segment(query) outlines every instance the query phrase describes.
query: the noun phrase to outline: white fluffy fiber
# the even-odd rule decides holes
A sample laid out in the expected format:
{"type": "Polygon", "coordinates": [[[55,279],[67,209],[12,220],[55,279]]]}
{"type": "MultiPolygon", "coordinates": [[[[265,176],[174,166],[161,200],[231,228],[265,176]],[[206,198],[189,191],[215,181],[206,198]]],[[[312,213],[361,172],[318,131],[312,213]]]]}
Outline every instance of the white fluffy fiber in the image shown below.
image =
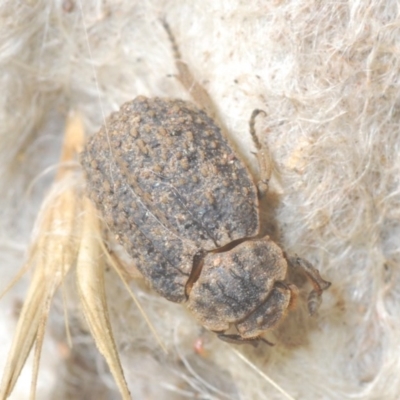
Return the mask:
{"type": "MultiPolygon", "coordinates": [[[[237,355],[236,349],[295,399],[398,399],[400,395],[400,102],[400,18],[398,0],[288,1],[199,0],[97,1],[65,1],[29,0],[0,4],[0,194],[0,241],[1,283],[4,287],[24,261],[36,212],[51,181],[60,149],[66,113],[72,108],[82,112],[88,134],[96,131],[108,113],[139,94],[191,98],[172,76],[175,72],[170,44],[158,18],[165,17],[173,30],[185,61],[210,93],[242,154],[257,171],[247,121],[254,108],[266,109],[268,116],[257,124],[264,142],[269,144],[274,164],[275,219],[279,228],[281,244],[290,255],[296,253],[312,261],[333,285],[325,294],[318,318],[309,319],[301,306],[272,334],[276,347],[228,346],[204,331],[182,307],[168,302],[146,289],[140,282],[131,284],[170,352],[165,357],[140,315],[112,271],[106,272],[109,308],[128,383],[134,399],[282,399],[286,398],[237,355]],[[195,353],[195,343],[203,339],[205,355],[195,353]]],[[[94,347],[81,316],[72,274],[66,292],[74,346],[70,351],[66,342],[61,300],[55,301],[42,358],[38,395],[39,399],[115,399],[120,398],[103,360],[94,347]]],[[[14,328],[19,304],[23,299],[29,276],[0,302],[1,365],[5,359],[14,328]]],[[[29,371],[25,371],[12,399],[27,399],[29,390],[29,371]]]]}

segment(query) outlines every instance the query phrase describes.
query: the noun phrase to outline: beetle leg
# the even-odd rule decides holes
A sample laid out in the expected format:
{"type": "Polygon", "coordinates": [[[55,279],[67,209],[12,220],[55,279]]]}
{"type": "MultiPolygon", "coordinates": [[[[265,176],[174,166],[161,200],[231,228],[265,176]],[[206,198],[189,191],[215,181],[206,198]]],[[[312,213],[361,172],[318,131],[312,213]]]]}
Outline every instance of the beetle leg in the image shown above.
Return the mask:
{"type": "Polygon", "coordinates": [[[295,309],[297,303],[297,299],[299,294],[299,290],[297,286],[293,284],[282,282],[284,281],[276,281],[274,286],[277,287],[282,287],[285,289],[290,291],[290,298],[289,303],[287,307],[290,311],[291,310],[295,309]]]}
{"type": "MultiPolygon", "coordinates": [[[[165,19],[160,20],[167,34],[172,47],[175,61],[175,65],[178,72],[177,78],[183,86],[191,95],[193,99],[200,107],[204,109],[211,118],[216,121],[225,136],[229,136],[228,129],[218,114],[216,105],[207,91],[195,78],[187,64],[183,60],[175,37],[169,25],[165,19]]],[[[257,185],[260,198],[268,191],[268,184],[271,175],[272,167],[268,149],[264,146],[262,146],[255,132],[255,120],[258,114],[262,113],[266,115],[265,111],[256,109],[253,112],[250,118],[250,132],[257,151],[257,158],[259,166],[260,175],[260,179],[257,185]]]]}
{"type": "Polygon", "coordinates": [[[250,133],[252,137],[255,146],[257,150],[256,154],[259,167],[260,180],[257,184],[258,190],[261,197],[267,192],[272,170],[272,166],[269,151],[265,146],[262,146],[256,134],[255,124],[255,120],[257,116],[261,113],[266,115],[265,111],[256,109],[252,113],[249,123],[250,133]]]}
{"type": "Polygon", "coordinates": [[[190,93],[194,100],[201,108],[205,109],[207,113],[212,119],[217,121],[219,126],[226,130],[222,122],[217,114],[215,105],[208,92],[204,89],[202,85],[197,82],[188,65],[183,60],[175,37],[169,25],[165,19],[161,19],[160,21],[164,28],[167,34],[173,50],[176,68],[178,72],[177,78],[186,90],[190,93]]]}
{"type": "Polygon", "coordinates": [[[319,307],[321,300],[322,292],[330,287],[331,283],[324,280],[321,277],[318,270],[312,266],[312,264],[306,260],[302,259],[298,257],[292,257],[288,259],[289,266],[293,268],[298,268],[305,274],[312,284],[314,288],[309,294],[308,299],[308,306],[309,314],[313,316],[319,307]]]}
{"type": "Polygon", "coordinates": [[[241,336],[237,334],[231,334],[217,333],[218,338],[226,342],[234,344],[249,344],[253,346],[253,347],[257,347],[259,343],[259,342],[263,342],[269,345],[270,346],[274,346],[274,344],[265,339],[261,337],[248,338],[244,338],[241,336]]]}
{"type": "Polygon", "coordinates": [[[195,282],[199,279],[204,263],[204,257],[206,253],[203,251],[199,251],[199,252],[195,254],[193,261],[193,265],[188,279],[185,285],[185,294],[187,300],[195,282]]]}

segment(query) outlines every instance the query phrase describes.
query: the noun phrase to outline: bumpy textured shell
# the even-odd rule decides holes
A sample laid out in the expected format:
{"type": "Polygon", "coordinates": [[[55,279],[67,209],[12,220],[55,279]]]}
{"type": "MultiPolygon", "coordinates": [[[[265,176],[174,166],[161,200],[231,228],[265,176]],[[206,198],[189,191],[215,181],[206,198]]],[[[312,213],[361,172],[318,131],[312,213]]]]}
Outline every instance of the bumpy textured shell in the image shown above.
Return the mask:
{"type": "Polygon", "coordinates": [[[275,316],[279,318],[289,302],[290,294],[286,293],[281,294],[275,287],[277,281],[284,281],[286,274],[287,264],[280,247],[267,237],[261,239],[245,241],[229,251],[206,255],[200,277],[194,284],[189,296],[188,307],[192,312],[205,327],[213,331],[226,331],[230,325],[243,321],[237,328],[244,338],[249,333],[251,338],[258,335],[259,331],[265,331],[267,326],[276,324],[275,316]],[[262,313],[256,313],[262,307],[262,313]],[[271,301],[266,300],[272,297],[271,301]]]}
{"type": "Polygon", "coordinates": [[[242,162],[235,157],[233,150],[216,125],[206,114],[187,101],[139,97],[121,106],[120,111],[111,115],[102,129],[88,143],[82,155],[82,164],[86,172],[88,194],[100,211],[109,227],[133,259],[137,267],[151,286],[164,297],[172,301],[181,302],[185,300],[185,286],[193,265],[194,255],[221,247],[237,239],[257,235],[259,227],[257,191],[251,177],[242,162]]]}

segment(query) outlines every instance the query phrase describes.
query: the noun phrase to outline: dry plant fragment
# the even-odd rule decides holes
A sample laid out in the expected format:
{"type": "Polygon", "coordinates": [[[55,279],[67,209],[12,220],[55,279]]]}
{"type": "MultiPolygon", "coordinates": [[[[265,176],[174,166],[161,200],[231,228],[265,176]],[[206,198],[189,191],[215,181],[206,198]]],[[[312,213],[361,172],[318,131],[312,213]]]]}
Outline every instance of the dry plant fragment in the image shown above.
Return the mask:
{"type": "Polygon", "coordinates": [[[36,341],[35,358],[32,383],[31,398],[34,398],[34,389],[36,384],[40,355],[50,304],[56,290],[70,269],[76,263],[77,251],[77,244],[79,240],[80,225],[78,217],[82,210],[79,191],[75,183],[75,170],[61,163],[71,161],[83,145],[83,132],[76,119],[71,118],[67,127],[63,152],[60,165],[53,188],[44,202],[36,223],[34,239],[29,252],[25,268],[33,268],[33,274],[29,289],[22,309],[4,372],[0,389],[0,398],[5,399],[10,395],[32,347],[36,341]]]}
{"type": "Polygon", "coordinates": [[[78,283],[84,312],[92,331],[98,347],[105,356],[122,394],[124,399],[130,398],[116,351],[109,323],[104,293],[102,250],[100,243],[100,226],[92,206],[84,196],[81,188],[80,173],[76,166],[71,167],[71,161],[75,161],[83,145],[84,135],[80,118],[75,115],[69,119],[66,130],[61,163],[52,189],[44,202],[36,223],[34,237],[25,267],[16,279],[20,277],[24,270],[33,268],[33,275],[20,316],[4,372],[0,389],[0,399],[6,399],[11,393],[29,354],[35,343],[35,355],[30,399],[34,399],[41,351],[49,310],[53,296],[71,267],[77,266],[78,283]]]}
{"type": "Polygon", "coordinates": [[[82,239],[80,243],[76,270],[77,276],[77,281],[82,309],[89,325],[97,346],[100,352],[106,359],[118,386],[123,399],[130,399],[130,394],[123,373],[111,328],[107,310],[107,304],[104,287],[104,266],[102,243],[100,222],[97,216],[97,212],[89,199],[83,198],[84,210],[82,233],[82,239]]]}

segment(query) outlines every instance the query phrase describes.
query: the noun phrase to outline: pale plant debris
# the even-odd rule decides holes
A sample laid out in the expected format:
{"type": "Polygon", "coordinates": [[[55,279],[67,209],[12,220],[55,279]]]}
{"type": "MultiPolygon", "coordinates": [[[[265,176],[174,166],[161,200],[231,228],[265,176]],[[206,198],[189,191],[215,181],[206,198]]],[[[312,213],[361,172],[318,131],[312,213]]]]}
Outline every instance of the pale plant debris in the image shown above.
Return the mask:
{"type": "Polygon", "coordinates": [[[104,283],[104,268],[103,249],[101,245],[102,239],[100,236],[101,228],[97,213],[89,199],[85,198],[83,200],[84,207],[82,234],[82,239],[79,245],[79,252],[76,267],[78,291],[83,312],[89,325],[93,337],[100,352],[105,358],[115,379],[123,399],[130,399],[130,393],[125,380],[113,335],[108,314],[104,283]]]}
{"type": "Polygon", "coordinates": [[[73,159],[80,150],[84,139],[83,132],[75,116],[70,119],[67,126],[64,146],[59,169],[53,187],[44,202],[38,216],[33,236],[33,241],[29,250],[26,263],[23,269],[33,269],[31,281],[20,315],[0,387],[0,398],[4,399],[10,395],[32,348],[35,344],[35,359],[33,369],[31,399],[35,398],[35,389],[39,367],[40,355],[51,301],[57,289],[70,269],[76,262],[80,228],[79,216],[82,211],[82,206],[80,190],[75,181],[75,168],[62,164],[73,159]]]}
{"type": "Polygon", "coordinates": [[[30,398],[34,400],[41,352],[51,301],[56,291],[71,268],[76,267],[80,298],[83,311],[100,352],[104,355],[124,399],[131,399],[123,374],[110,326],[105,297],[103,272],[104,266],[103,256],[105,249],[102,245],[100,221],[90,201],[84,196],[76,167],[71,167],[69,161],[75,160],[82,147],[84,135],[80,117],[75,115],[68,119],[65,135],[65,140],[59,169],[53,186],[43,204],[37,220],[32,243],[23,272],[27,269],[33,269],[33,274],[20,316],[6,365],[0,389],[0,399],[5,399],[10,395],[32,348],[35,344],[34,364],[30,398]]]}
{"type": "Polygon", "coordinates": [[[232,352],[241,360],[266,381],[277,390],[281,393],[282,393],[285,398],[289,400],[295,400],[295,398],[293,397],[265,373],[262,370],[249,360],[241,353],[236,349],[235,348],[231,348],[232,352]]]}

